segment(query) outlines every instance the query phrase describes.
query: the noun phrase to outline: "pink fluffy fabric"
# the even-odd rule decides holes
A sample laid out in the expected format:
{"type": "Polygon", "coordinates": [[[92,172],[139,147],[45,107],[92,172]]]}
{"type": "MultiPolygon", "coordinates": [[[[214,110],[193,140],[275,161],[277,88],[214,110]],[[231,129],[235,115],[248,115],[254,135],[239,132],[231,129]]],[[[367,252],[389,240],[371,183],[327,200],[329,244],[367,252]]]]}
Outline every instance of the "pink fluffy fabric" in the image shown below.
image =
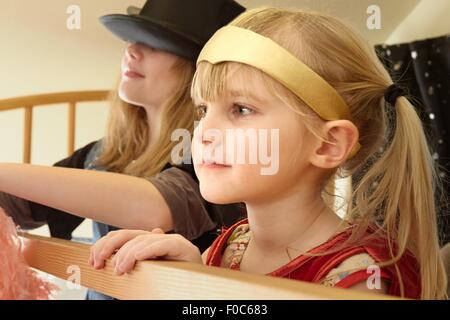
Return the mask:
{"type": "Polygon", "coordinates": [[[52,292],[57,289],[54,285],[39,278],[38,274],[28,266],[22,254],[21,247],[21,241],[17,234],[16,227],[11,218],[6,215],[4,211],[0,207],[0,300],[40,300],[49,299],[52,292]]]}

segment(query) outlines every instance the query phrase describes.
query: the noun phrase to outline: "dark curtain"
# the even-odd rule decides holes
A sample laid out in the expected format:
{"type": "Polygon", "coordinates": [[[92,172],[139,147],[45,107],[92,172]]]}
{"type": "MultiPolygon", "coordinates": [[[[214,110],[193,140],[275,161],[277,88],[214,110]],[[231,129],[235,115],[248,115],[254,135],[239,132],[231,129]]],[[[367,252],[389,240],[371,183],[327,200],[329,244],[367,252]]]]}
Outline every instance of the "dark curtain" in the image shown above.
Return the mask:
{"type": "Polygon", "coordinates": [[[438,221],[440,233],[441,245],[450,241],[450,208],[448,201],[442,200],[442,196],[450,198],[450,82],[450,35],[409,43],[394,45],[379,45],[375,47],[380,60],[382,61],[394,80],[408,90],[411,101],[422,120],[433,156],[439,168],[439,175],[444,181],[444,186],[442,194],[438,192],[435,195],[438,206],[438,221]]]}

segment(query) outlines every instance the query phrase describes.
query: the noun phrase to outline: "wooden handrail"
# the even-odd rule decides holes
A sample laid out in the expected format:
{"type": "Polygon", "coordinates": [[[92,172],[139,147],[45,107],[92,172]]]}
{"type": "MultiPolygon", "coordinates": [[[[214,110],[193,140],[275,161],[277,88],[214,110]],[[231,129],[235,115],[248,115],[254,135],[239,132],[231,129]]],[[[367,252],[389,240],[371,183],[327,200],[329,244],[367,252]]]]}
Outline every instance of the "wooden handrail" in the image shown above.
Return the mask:
{"type": "Polygon", "coordinates": [[[25,106],[35,106],[57,104],[72,102],[77,102],[100,101],[107,100],[110,91],[104,90],[100,90],[98,91],[81,91],[67,92],[44,94],[26,96],[14,98],[0,100],[0,111],[10,110],[23,108],[25,106]]]}
{"type": "Polygon", "coordinates": [[[165,261],[146,261],[138,263],[132,273],[121,276],[115,275],[109,259],[104,270],[96,270],[87,264],[90,250],[89,245],[63,240],[24,234],[25,248],[24,252],[28,263],[35,268],[63,279],[67,279],[72,275],[68,270],[80,270],[81,285],[119,299],[187,299],[191,300],[200,299],[302,299],[393,299],[393,297],[335,288],[328,288],[320,285],[297,281],[235,271],[223,268],[213,267],[183,262],[165,261]]]}
{"type": "Polygon", "coordinates": [[[32,128],[33,108],[40,106],[65,103],[69,103],[68,118],[68,140],[67,147],[68,155],[73,154],[75,147],[76,110],[77,103],[81,102],[96,101],[103,101],[108,99],[110,91],[104,90],[97,91],[84,91],[66,92],[46,94],[35,95],[6,99],[0,100],[0,111],[3,111],[19,109],[24,109],[24,120],[23,163],[31,163],[32,139],[32,128]]]}

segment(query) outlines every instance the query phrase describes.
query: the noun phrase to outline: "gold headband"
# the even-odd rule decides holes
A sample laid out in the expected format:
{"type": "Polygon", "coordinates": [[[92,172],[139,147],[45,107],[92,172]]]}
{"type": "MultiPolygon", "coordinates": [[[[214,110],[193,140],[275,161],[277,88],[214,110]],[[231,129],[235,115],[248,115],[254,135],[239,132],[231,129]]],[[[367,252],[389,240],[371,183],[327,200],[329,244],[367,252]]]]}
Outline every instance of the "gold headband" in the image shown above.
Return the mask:
{"type": "MultiPolygon", "coordinates": [[[[233,26],[226,26],[217,31],[207,43],[202,50],[197,61],[197,67],[200,62],[205,61],[214,64],[228,61],[241,63],[255,67],[278,81],[300,98],[324,120],[352,119],[348,106],[336,90],[321,77],[292,54],[272,40],[268,38],[249,30],[233,26]]],[[[360,148],[359,142],[352,151],[350,157],[354,156],[360,148]]]]}

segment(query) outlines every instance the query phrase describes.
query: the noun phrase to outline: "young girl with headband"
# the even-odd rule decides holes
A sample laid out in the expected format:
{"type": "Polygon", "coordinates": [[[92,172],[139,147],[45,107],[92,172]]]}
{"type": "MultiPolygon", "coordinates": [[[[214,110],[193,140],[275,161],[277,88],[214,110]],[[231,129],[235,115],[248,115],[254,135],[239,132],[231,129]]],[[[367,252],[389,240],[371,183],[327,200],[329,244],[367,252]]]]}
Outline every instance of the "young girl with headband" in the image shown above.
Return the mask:
{"type": "MultiPolygon", "coordinates": [[[[437,186],[432,160],[421,123],[414,109],[398,86],[394,85],[371,47],[358,37],[356,33],[337,19],[322,14],[278,9],[255,9],[243,14],[215,34],[200,53],[191,93],[201,116],[200,125],[195,129],[193,148],[195,154],[194,163],[202,195],[209,201],[216,203],[246,202],[248,217],[222,233],[203,255],[203,262],[209,265],[318,283],[329,286],[371,291],[412,298],[445,299],[447,281],[439,250],[433,192],[437,186]],[[261,175],[262,164],[228,162],[230,139],[210,134],[210,129],[222,133],[228,130],[278,130],[278,147],[271,141],[271,153],[278,152],[279,165],[276,174],[261,175]],[[324,197],[336,178],[353,176],[355,181],[344,219],[340,219],[324,197]],[[220,147],[225,151],[223,158],[218,157],[220,147]],[[211,153],[200,153],[207,148],[211,153]]],[[[145,234],[124,230],[108,234],[92,247],[91,264],[100,264],[117,249],[113,262],[119,274],[130,271],[138,260],[161,258],[202,263],[199,249],[180,236],[164,234],[159,228],[145,234]]]]}

